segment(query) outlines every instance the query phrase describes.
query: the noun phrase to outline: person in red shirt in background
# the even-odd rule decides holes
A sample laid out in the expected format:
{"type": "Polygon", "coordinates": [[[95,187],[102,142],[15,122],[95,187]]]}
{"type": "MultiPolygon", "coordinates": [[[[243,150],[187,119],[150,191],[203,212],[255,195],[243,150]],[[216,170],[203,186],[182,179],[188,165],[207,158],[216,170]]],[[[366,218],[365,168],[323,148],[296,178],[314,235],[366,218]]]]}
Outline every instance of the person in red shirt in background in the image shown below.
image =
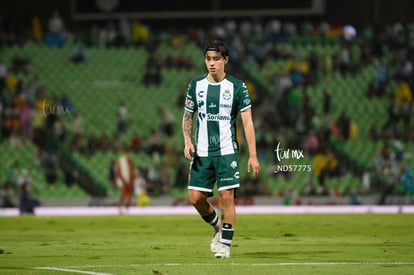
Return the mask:
{"type": "Polygon", "coordinates": [[[129,154],[129,150],[128,146],[124,145],[123,148],[123,153],[117,161],[115,167],[115,171],[116,183],[120,191],[120,195],[118,205],[120,215],[122,212],[124,206],[127,214],[128,213],[134,191],[134,181],[136,177],[135,165],[129,154]]]}

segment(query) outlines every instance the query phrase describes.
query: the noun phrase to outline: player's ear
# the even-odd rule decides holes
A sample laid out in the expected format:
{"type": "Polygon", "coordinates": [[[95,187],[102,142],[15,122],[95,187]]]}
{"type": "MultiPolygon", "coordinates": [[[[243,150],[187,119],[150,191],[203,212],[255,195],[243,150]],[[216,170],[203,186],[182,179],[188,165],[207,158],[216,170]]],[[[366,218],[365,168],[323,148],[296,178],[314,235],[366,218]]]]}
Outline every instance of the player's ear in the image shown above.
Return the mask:
{"type": "Polygon", "coordinates": [[[222,57],[224,58],[224,62],[226,65],[229,61],[229,56],[222,57]]]}

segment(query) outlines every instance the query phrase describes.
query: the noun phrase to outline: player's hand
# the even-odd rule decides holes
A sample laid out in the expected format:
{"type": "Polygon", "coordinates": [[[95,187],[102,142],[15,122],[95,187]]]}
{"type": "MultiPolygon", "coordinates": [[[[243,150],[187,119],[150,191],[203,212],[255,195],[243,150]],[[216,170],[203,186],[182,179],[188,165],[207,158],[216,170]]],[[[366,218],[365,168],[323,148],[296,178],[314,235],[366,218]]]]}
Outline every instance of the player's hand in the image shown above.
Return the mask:
{"type": "Polygon", "coordinates": [[[252,174],[254,177],[258,176],[260,169],[260,165],[258,160],[257,157],[249,157],[248,161],[248,165],[247,169],[248,173],[252,172],[252,174]]]}
{"type": "Polygon", "coordinates": [[[192,160],[194,156],[195,150],[193,144],[187,144],[184,149],[184,155],[187,160],[192,160]]]}

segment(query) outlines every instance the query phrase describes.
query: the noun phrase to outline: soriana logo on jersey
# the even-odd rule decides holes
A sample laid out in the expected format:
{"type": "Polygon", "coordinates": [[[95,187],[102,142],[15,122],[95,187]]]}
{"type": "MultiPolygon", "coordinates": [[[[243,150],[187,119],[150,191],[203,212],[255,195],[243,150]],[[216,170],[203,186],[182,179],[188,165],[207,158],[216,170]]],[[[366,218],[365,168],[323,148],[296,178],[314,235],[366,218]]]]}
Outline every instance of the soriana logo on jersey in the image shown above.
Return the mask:
{"type": "Polygon", "coordinates": [[[231,117],[226,115],[222,115],[216,114],[207,113],[207,121],[226,121],[231,120],[231,117]]]}

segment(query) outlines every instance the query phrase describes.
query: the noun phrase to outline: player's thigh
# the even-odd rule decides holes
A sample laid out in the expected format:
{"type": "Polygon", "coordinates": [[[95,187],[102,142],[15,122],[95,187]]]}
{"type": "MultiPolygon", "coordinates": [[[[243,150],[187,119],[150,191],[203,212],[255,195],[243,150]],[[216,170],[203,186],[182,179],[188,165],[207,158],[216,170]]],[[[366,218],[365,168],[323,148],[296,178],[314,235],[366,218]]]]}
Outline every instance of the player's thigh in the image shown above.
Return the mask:
{"type": "Polygon", "coordinates": [[[188,189],[201,191],[202,192],[208,192],[208,193],[212,192],[216,180],[215,175],[215,171],[213,163],[214,159],[211,157],[195,157],[191,164],[190,171],[190,175],[189,180],[188,189]]]}
{"type": "Polygon", "coordinates": [[[238,154],[231,154],[229,155],[220,156],[215,164],[216,169],[217,173],[217,181],[218,191],[222,190],[238,188],[240,179],[239,178],[240,171],[239,166],[239,158],[238,154]]]}

